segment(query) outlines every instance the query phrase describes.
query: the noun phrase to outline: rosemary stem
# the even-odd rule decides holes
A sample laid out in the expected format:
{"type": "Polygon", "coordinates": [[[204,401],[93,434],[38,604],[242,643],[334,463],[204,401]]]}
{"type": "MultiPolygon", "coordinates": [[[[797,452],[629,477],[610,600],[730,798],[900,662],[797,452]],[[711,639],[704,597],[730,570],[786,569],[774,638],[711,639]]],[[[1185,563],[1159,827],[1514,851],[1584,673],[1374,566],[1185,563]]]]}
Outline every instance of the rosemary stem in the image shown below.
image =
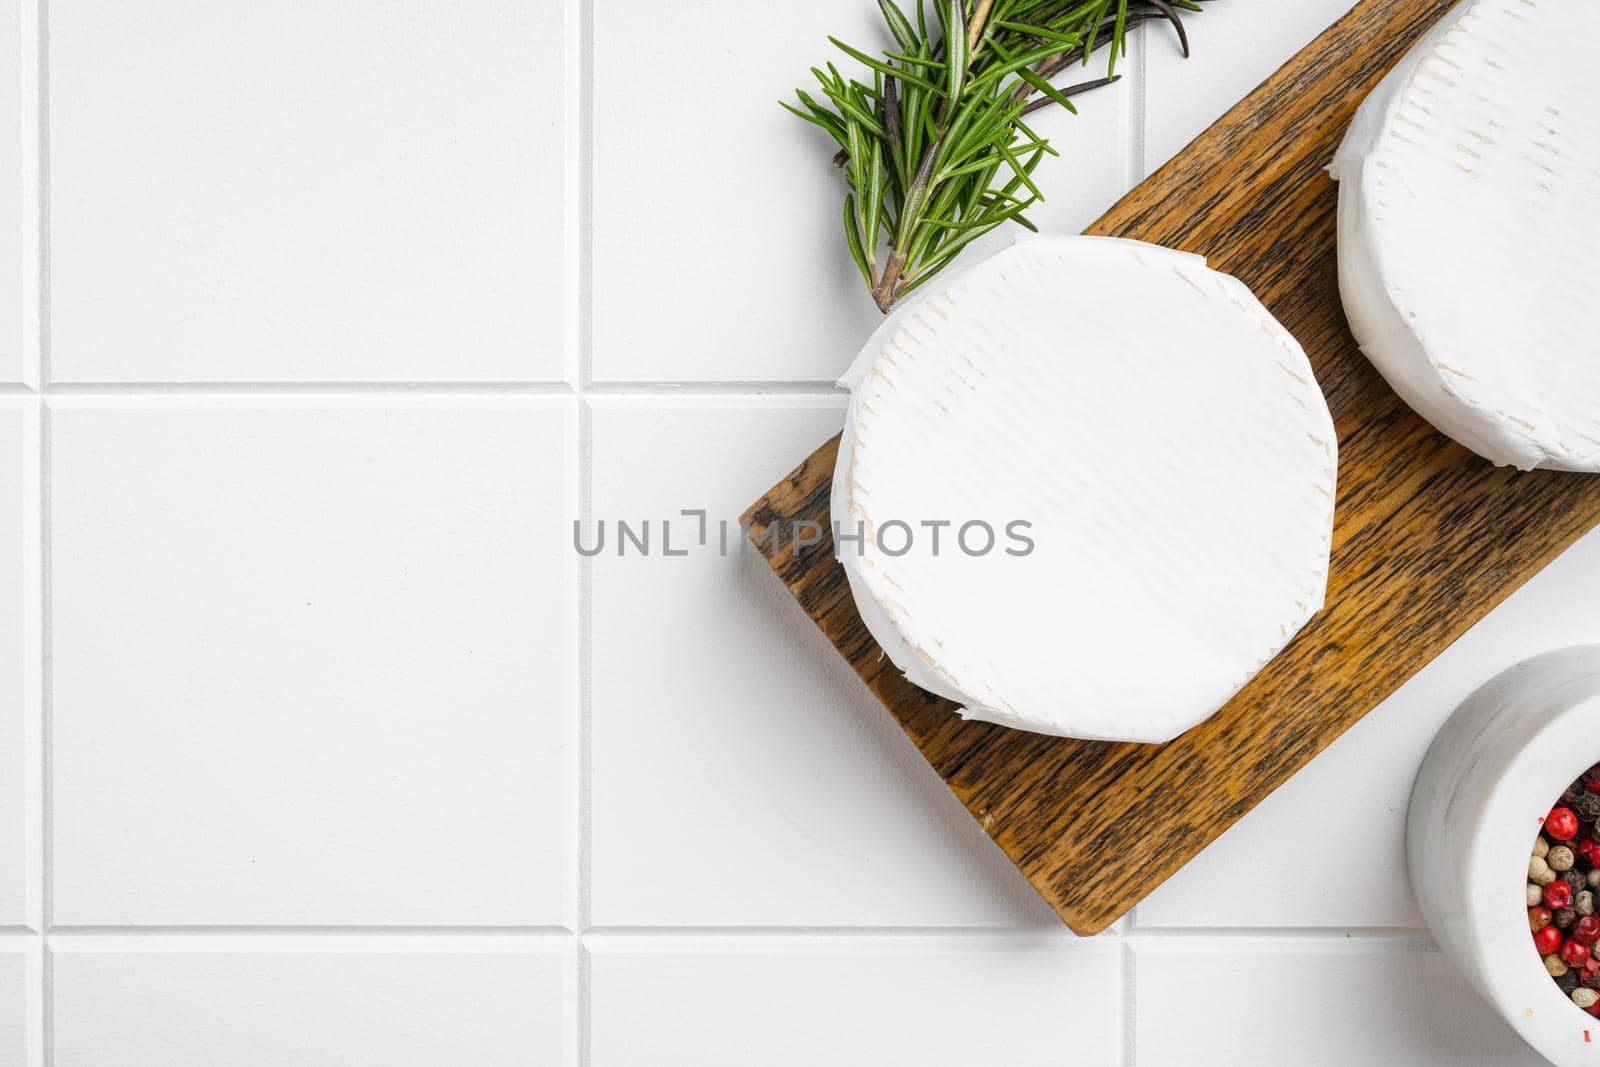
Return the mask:
{"type": "Polygon", "coordinates": [[[905,264],[905,255],[897,249],[892,251],[888,262],[879,281],[872,290],[872,295],[880,311],[887,314],[901,294],[895,290],[905,264]]]}
{"type": "Polygon", "coordinates": [[[968,53],[975,53],[979,42],[983,35],[986,23],[992,8],[994,0],[980,0],[969,25],[968,34],[968,53]]]}
{"type": "Polygon", "coordinates": [[[925,151],[917,172],[907,193],[905,205],[898,220],[893,242],[892,257],[879,284],[872,293],[881,311],[886,313],[901,294],[895,289],[916,229],[922,222],[921,207],[931,194],[930,186],[940,151],[948,134],[949,118],[941,114],[935,138],[925,151]]]}

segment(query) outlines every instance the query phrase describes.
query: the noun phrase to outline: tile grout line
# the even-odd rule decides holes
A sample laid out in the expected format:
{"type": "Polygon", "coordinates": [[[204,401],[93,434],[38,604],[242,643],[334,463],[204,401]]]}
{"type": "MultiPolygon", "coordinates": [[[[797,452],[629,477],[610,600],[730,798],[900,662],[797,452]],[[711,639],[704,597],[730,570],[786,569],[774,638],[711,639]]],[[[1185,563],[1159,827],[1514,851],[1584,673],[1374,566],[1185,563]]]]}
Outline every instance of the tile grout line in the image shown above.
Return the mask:
{"type": "Polygon", "coordinates": [[[576,999],[575,1010],[580,1024],[575,1035],[576,1059],[585,1067],[592,1062],[592,1029],[589,1025],[592,984],[592,956],[586,944],[580,936],[576,941],[576,999]]]}
{"type": "MultiPolygon", "coordinates": [[[[593,510],[593,418],[586,396],[592,389],[593,355],[593,166],[594,0],[567,0],[565,35],[568,97],[565,105],[568,167],[565,184],[575,210],[567,250],[574,285],[569,305],[573,317],[571,339],[575,347],[573,380],[577,411],[577,519],[588,525],[593,510]]],[[[576,660],[577,690],[574,788],[576,792],[575,883],[575,984],[573,1053],[578,1067],[588,1067],[592,1060],[590,956],[580,934],[592,921],[593,874],[592,841],[592,560],[582,555],[578,560],[576,660]]]]}
{"type": "Polygon", "coordinates": [[[313,937],[479,938],[571,939],[577,935],[565,925],[464,925],[253,924],[72,924],[55,926],[48,935],[51,939],[127,938],[134,937],[162,938],[221,937],[313,937]]]}
{"type": "Polygon", "coordinates": [[[1134,1067],[1137,1054],[1137,1006],[1134,943],[1133,939],[1139,929],[1137,904],[1126,912],[1119,923],[1118,964],[1119,987],[1118,996],[1118,1067],[1134,1067]]]}
{"type": "Polygon", "coordinates": [[[1261,941],[1302,940],[1321,940],[1380,941],[1411,943],[1432,940],[1427,928],[1372,926],[1295,927],[1291,926],[1265,927],[1214,926],[1178,927],[1150,926],[1128,931],[1127,938],[1134,943],[1162,941],[1249,940],[1261,941]]]}
{"type": "Polygon", "coordinates": [[[31,171],[36,197],[33,223],[35,227],[32,278],[36,288],[30,310],[37,320],[31,324],[33,340],[38,345],[35,386],[41,397],[49,383],[50,360],[49,197],[48,0],[36,0],[29,9],[33,15],[33,38],[30,50],[34,65],[32,84],[34,95],[33,119],[36,124],[32,144],[35,157],[31,171]]]}
{"type": "Polygon", "coordinates": [[[724,395],[758,397],[789,395],[848,397],[848,391],[831,381],[794,379],[761,381],[630,381],[590,383],[584,387],[587,394],[601,396],[683,396],[724,395]]]}
{"type": "Polygon", "coordinates": [[[280,398],[321,397],[344,398],[405,398],[562,397],[682,397],[727,396],[756,398],[770,396],[846,396],[846,392],[832,382],[803,380],[743,381],[667,381],[663,380],[574,384],[566,382],[152,382],[52,383],[40,391],[26,385],[0,383],[0,395],[101,399],[124,397],[164,399],[191,398],[280,398]]]}
{"type": "Polygon", "coordinates": [[[1120,980],[1120,1067],[1135,1067],[1137,1058],[1137,1000],[1136,973],[1137,961],[1132,942],[1124,935],[1119,946],[1120,980]]]}
{"type": "Polygon", "coordinates": [[[41,398],[38,403],[37,438],[39,465],[38,528],[39,619],[39,720],[40,872],[40,930],[44,955],[43,971],[44,1063],[48,1066],[54,1062],[54,966],[48,940],[54,921],[54,892],[53,673],[51,547],[51,411],[41,398]]]}
{"type": "Polygon", "coordinates": [[[1147,149],[1146,145],[1148,108],[1148,41],[1146,24],[1140,24],[1131,35],[1130,62],[1132,76],[1129,94],[1129,150],[1127,186],[1130,190],[1138,186],[1146,176],[1147,149]]]}
{"type": "MultiPolygon", "coordinates": [[[[1093,945],[1096,939],[1074,936],[1066,926],[950,926],[928,925],[888,926],[877,925],[843,926],[807,925],[782,926],[766,925],[733,926],[684,925],[678,926],[636,926],[619,925],[591,927],[581,932],[580,937],[586,939],[749,939],[802,941],[823,939],[842,940],[858,939],[912,941],[923,939],[975,941],[1050,941],[1074,945],[1093,945]]],[[[1100,935],[1109,943],[1116,934],[1100,935]]]]}
{"type": "Polygon", "coordinates": [[[53,1067],[55,1062],[54,985],[55,955],[47,941],[42,941],[40,948],[40,1012],[40,1062],[47,1067],[53,1067]]]}
{"type": "Polygon", "coordinates": [[[55,960],[48,939],[54,915],[54,850],[52,629],[50,413],[43,394],[50,380],[51,337],[49,89],[48,0],[34,0],[34,38],[30,43],[33,63],[35,161],[31,172],[36,183],[35,230],[32,277],[36,286],[32,338],[37,347],[37,408],[36,433],[38,488],[38,683],[39,867],[38,873],[40,949],[39,1062],[45,1067],[55,1064],[55,960]]]}
{"type": "Polygon", "coordinates": [[[386,395],[396,397],[417,396],[467,397],[486,396],[571,396],[574,392],[573,385],[564,382],[502,381],[461,382],[438,381],[228,382],[54,382],[42,389],[46,395],[67,397],[170,396],[178,397],[203,396],[349,396],[386,395]]]}
{"type": "Polygon", "coordinates": [[[45,709],[45,568],[43,553],[46,494],[43,443],[45,412],[40,400],[18,409],[23,412],[23,496],[21,516],[25,524],[21,552],[24,602],[21,613],[23,632],[21,679],[23,730],[22,740],[25,831],[23,861],[25,879],[22,929],[41,938],[47,929],[45,870],[48,827],[46,822],[45,709]]]}

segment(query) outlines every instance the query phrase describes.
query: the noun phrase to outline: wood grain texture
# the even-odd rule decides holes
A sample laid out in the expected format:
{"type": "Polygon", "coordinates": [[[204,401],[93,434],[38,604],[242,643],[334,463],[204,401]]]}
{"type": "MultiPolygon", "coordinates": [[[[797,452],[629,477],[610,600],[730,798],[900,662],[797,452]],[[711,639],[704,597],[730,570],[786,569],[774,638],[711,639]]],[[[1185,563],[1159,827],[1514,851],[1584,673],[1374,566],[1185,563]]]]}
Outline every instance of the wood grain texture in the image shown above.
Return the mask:
{"type": "Polygon", "coordinates": [[[1248,284],[1307,350],[1332,410],[1340,440],[1339,483],[1328,606],[1216,716],[1165,746],[1065,741],[958,719],[954,705],[910,685],[882,654],[859,618],[829,539],[798,551],[785,532],[774,547],[771,529],[807,519],[825,524],[838,438],[825,444],[746,513],[747,528],[778,575],[991,836],[1074,931],[1091,935],[1115,920],[1398,687],[1516,588],[1600,520],[1600,477],[1494,468],[1433,431],[1398,399],[1359,352],[1340,311],[1335,264],[1335,185],[1324,171],[1360,99],[1454,0],[1365,0],[1087,231],[1150,241],[1198,253],[1248,284]],[[1140,881],[1113,858],[1127,851],[1146,857],[1140,881]]]}

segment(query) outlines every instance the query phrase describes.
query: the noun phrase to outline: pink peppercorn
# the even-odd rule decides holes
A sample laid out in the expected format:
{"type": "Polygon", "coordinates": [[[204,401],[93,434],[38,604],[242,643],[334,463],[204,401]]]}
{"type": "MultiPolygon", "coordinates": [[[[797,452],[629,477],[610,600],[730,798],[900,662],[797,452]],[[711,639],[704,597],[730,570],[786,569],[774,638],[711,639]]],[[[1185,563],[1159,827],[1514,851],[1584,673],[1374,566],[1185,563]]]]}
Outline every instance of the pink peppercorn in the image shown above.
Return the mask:
{"type": "Polygon", "coordinates": [[[1575,813],[1570,808],[1563,806],[1556,806],[1547,816],[1544,825],[1545,830],[1551,837],[1561,841],[1570,840],[1578,831],[1578,819],[1575,813]]]}
{"type": "Polygon", "coordinates": [[[1547,956],[1556,952],[1561,945],[1562,937],[1560,930],[1551,924],[1542,928],[1533,934],[1534,943],[1539,956],[1547,956]]]}
{"type": "Polygon", "coordinates": [[[1567,907],[1572,901],[1572,888],[1564,881],[1554,881],[1544,888],[1544,901],[1552,910],[1567,907]]]}
{"type": "Polygon", "coordinates": [[[1581,967],[1589,960],[1590,956],[1588,948],[1576,940],[1568,939],[1560,948],[1559,953],[1563,961],[1571,967],[1581,967]]]}

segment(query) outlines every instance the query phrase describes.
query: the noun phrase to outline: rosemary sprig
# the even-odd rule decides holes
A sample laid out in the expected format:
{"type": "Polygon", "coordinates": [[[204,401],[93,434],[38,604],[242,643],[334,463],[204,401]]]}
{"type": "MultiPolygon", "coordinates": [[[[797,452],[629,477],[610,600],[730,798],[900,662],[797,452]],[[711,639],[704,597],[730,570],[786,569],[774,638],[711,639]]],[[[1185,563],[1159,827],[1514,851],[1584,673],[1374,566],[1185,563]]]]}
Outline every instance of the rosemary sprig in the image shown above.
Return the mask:
{"type": "Polygon", "coordinates": [[[917,0],[911,17],[893,0],[877,0],[895,47],[873,54],[830,37],[833,44],[868,73],[847,79],[833,63],[812,68],[821,96],[798,89],[798,104],[782,103],[789,111],[826,131],[839,147],[834,159],[848,185],[843,214],[846,243],[878,307],[884,312],[951,262],[966,245],[1011,219],[1033,230],[1023,212],[1043,197],[1032,176],[1044,156],[1059,154],[1025,122],[1024,115],[1054,103],[1075,111],[1071,96],[1117,81],[1116,62],[1126,52],[1126,31],[1141,21],[1160,19],[1174,26],[1186,56],[1189,44],[1179,9],[1199,10],[1199,0],[917,0]],[[1105,77],[1057,88],[1051,79],[1105,47],[1111,51],[1105,77]]]}

